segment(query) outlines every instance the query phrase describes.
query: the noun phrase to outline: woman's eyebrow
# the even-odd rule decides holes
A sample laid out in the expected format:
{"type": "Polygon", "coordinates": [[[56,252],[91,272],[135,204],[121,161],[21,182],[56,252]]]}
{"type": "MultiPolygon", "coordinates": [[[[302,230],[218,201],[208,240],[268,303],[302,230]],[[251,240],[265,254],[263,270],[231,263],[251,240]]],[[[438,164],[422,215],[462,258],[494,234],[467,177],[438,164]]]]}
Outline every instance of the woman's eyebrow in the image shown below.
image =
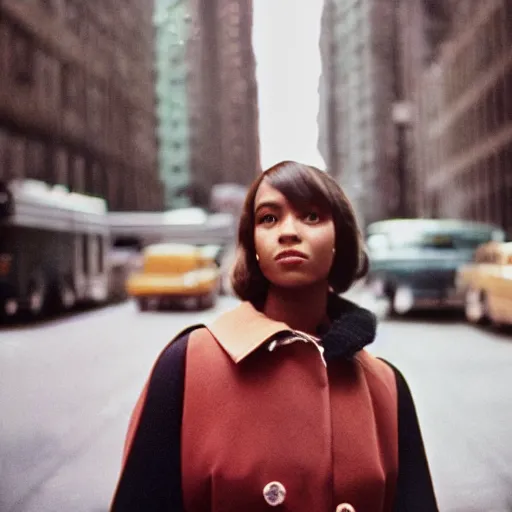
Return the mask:
{"type": "Polygon", "coordinates": [[[266,207],[269,208],[278,209],[282,207],[282,205],[280,203],[271,201],[265,201],[261,203],[259,203],[255,209],[255,213],[259,211],[261,209],[266,207]]]}

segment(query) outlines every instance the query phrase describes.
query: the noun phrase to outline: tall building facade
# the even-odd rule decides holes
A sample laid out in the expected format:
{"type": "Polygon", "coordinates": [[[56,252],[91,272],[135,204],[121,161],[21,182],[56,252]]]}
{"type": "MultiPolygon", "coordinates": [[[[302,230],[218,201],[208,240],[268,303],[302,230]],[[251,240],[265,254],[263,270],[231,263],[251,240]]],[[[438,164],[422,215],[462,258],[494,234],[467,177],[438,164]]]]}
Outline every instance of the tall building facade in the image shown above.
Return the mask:
{"type": "Polygon", "coordinates": [[[416,108],[419,114],[417,144],[418,150],[418,204],[422,216],[452,217],[497,223],[512,232],[512,0],[492,0],[480,1],[454,0],[445,3],[440,0],[424,0],[424,16],[430,18],[434,9],[444,11],[447,28],[437,43],[434,57],[424,65],[416,93],[416,108]]]}
{"type": "Polygon", "coordinates": [[[319,149],[330,171],[338,180],[353,203],[361,224],[389,217],[408,215],[402,200],[403,189],[401,181],[406,174],[400,125],[407,123],[407,117],[400,113],[401,90],[398,83],[398,19],[395,0],[325,0],[320,43],[323,70],[320,85],[319,149]]]}
{"type": "Polygon", "coordinates": [[[16,0],[3,0],[0,4],[0,179],[31,178],[66,185],[73,190],[107,197],[110,210],[156,209],[162,207],[162,187],[157,175],[153,57],[154,38],[151,1],[130,0],[121,3],[110,0],[85,2],[77,0],[43,0],[28,2],[16,0]]]}
{"type": "Polygon", "coordinates": [[[224,183],[249,184],[260,170],[258,123],[257,89],[255,73],[255,59],[252,44],[252,25],[253,21],[252,2],[245,0],[188,0],[190,8],[190,29],[187,47],[188,77],[188,102],[190,125],[190,191],[196,203],[208,202],[208,192],[214,185],[224,183]]]}
{"type": "Polygon", "coordinates": [[[188,12],[188,0],[156,0],[155,11],[156,41],[156,66],[157,76],[156,85],[159,151],[158,160],[160,176],[164,185],[166,209],[176,208],[188,206],[190,202],[186,191],[190,184],[190,139],[187,85],[188,81],[188,66],[186,51],[191,18],[188,12]]]}

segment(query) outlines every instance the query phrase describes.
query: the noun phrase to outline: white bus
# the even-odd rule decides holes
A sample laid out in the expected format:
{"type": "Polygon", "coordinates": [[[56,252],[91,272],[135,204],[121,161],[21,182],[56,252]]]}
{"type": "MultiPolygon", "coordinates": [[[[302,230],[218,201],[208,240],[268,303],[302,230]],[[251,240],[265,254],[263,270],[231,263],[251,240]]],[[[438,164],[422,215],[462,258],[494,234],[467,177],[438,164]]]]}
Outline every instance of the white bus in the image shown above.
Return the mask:
{"type": "Polygon", "coordinates": [[[108,299],[108,282],[107,253],[110,245],[107,207],[104,199],[71,192],[61,186],[52,186],[36,180],[14,180],[0,185],[0,315],[9,317],[24,311],[38,317],[49,311],[69,310],[79,302],[102,303],[108,299]]]}
{"type": "Polygon", "coordinates": [[[112,241],[112,255],[121,254],[131,263],[116,273],[121,277],[112,279],[112,290],[125,288],[122,284],[126,279],[132,267],[141,264],[140,256],[142,249],[149,245],[159,243],[179,243],[205,247],[213,256],[221,271],[221,293],[231,293],[229,276],[230,268],[234,255],[234,250],[236,239],[238,218],[233,213],[223,212],[211,214],[200,208],[185,208],[164,212],[109,212],[109,223],[112,241]]]}
{"type": "Polygon", "coordinates": [[[138,251],[151,244],[168,242],[175,243],[182,243],[194,245],[205,245],[216,244],[221,246],[232,243],[236,234],[236,220],[231,214],[225,213],[209,214],[199,208],[186,208],[164,212],[109,212],[109,224],[114,248],[132,248],[138,251]]]}

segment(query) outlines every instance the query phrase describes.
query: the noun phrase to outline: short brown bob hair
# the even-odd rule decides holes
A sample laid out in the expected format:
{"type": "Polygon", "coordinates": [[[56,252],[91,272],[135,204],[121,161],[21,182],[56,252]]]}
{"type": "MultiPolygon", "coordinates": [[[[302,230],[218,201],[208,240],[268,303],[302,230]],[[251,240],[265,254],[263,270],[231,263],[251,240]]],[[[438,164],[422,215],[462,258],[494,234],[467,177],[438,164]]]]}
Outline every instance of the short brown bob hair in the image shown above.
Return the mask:
{"type": "Polygon", "coordinates": [[[250,301],[256,307],[262,307],[270,284],[261,271],[257,261],[254,240],[255,223],[254,206],[255,197],[260,184],[264,181],[283,194],[294,207],[300,209],[313,205],[324,208],[332,215],[335,229],[335,256],[329,277],[329,284],[335,293],[342,293],[348,290],[355,281],[365,276],[368,271],[368,258],[364,249],[363,239],[358,227],[354,211],[344,192],[330,175],[314,167],[291,161],[283,161],[266,170],[253,183],[248,191],[240,219],[238,233],[238,244],[235,262],[232,271],[231,280],[234,291],[240,299],[250,301]]]}

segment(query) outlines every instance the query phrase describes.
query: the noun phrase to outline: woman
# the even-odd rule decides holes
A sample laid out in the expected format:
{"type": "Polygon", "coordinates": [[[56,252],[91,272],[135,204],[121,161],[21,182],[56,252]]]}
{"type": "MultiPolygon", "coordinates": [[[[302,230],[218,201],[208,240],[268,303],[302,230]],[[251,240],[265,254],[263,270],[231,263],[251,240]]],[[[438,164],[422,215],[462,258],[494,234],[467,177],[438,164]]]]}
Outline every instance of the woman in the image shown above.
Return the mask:
{"type": "Polygon", "coordinates": [[[293,162],[281,162],[260,175],[248,192],[240,222],[237,259],[233,271],[233,288],[243,303],[208,326],[194,326],[179,335],[160,355],[135,409],[127,437],[123,469],[112,505],[112,511],[262,511],[272,507],[293,512],[308,511],[364,512],[397,511],[429,512],[438,510],[413,401],[403,376],[390,364],[375,358],[363,349],[375,338],[376,320],[372,313],[338,296],[367,272],[368,263],[351,205],[335,181],[320,170],[293,162]]]}

